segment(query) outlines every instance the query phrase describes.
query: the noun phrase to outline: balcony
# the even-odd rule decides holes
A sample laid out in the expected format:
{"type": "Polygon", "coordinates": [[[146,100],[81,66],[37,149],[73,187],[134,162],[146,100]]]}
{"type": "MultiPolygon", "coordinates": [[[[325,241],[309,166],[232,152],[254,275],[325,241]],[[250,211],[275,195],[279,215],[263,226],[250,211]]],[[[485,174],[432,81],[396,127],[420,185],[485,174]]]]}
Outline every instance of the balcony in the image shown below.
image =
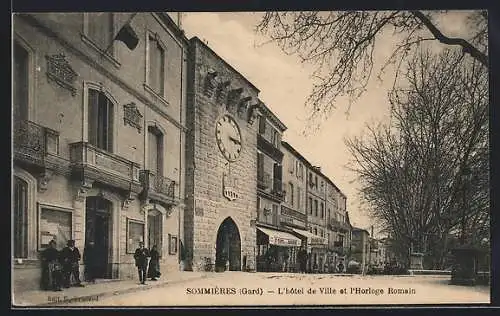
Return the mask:
{"type": "Polygon", "coordinates": [[[336,231],[344,232],[348,232],[350,229],[349,225],[347,223],[339,221],[334,219],[330,219],[330,223],[329,223],[331,230],[336,231]]]}
{"type": "Polygon", "coordinates": [[[258,188],[263,189],[267,189],[271,187],[271,183],[272,183],[270,175],[267,173],[261,173],[263,174],[258,174],[258,188]]]}
{"type": "Polygon", "coordinates": [[[176,182],[168,178],[162,176],[156,175],[149,170],[141,170],[139,177],[143,187],[142,196],[143,199],[150,199],[158,202],[165,205],[175,204],[178,200],[176,196],[176,182]]]}
{"type": "Polygon", "coordinates": [[[56,131],[27,120],[15,120],[13,128],[14,159],[18,162],[32,166],[38,167],[43,169],[47,167],[47,164],[51,164],[52,160],[51,158],[58,155],[59,133],[56,131]]]}
{"type": "Polygon", "coordinates": [[[349,248],[348,247],[344,247],[343,242],[338,241],[334,241],[330,248],[332,251],[337,253],[338,255],[343,256],[347,254],[349,250],[349,248]]]}
{"type": "Polygon", "coordinates": [[[78,177],[83,181],[87,182],[87,180],[94,181],[120,189],[138,194],[142,191],[142,186],[139,177],[140,165],[117,155],[98,148],[86,142],[78,142],[70,144],[70,157],[72,173],[78,177]]]}

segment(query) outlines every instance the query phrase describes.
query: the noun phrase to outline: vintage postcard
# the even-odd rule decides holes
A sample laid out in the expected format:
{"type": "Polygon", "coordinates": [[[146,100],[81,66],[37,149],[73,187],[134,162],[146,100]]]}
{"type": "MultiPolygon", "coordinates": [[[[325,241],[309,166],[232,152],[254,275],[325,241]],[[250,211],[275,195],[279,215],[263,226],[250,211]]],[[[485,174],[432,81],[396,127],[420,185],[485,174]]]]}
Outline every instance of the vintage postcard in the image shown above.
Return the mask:
{"type": "Polygon", "coordinates": [[[490,304],[489,168],[488,11],[466,11],[172,12],[131,12],[13,13],[12,18],[13,149],[12,258],[12,303],[13,307],[240,306],[355,306],[490,304]]]}

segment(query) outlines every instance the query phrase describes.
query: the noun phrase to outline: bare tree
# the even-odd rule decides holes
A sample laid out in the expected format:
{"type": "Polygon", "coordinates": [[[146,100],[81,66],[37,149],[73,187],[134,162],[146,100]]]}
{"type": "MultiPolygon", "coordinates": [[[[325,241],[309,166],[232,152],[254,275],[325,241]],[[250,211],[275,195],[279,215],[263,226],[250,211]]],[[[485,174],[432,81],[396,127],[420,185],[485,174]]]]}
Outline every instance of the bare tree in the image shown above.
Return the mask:
{"type": "Polygon", "coordinates": [[[425,42],[433,41],[459,48],[466,54],[478,61],[483,67],[488,67],[487,42],[487,11],[473,11],[468,17],[466,22],[471,34],[463,38],[456,38],[448,36],[441,31],[438,22],[441,12],[403,11],[367,11],[325,12],[311,11],[309,12],[267,12],[256,27],[256,31],[269,37],[271,41],[276,42],[285,53],[298,55],[302,62],[312,63],[315,68],[313,75],[315,81],[312,92],[306,101],[306,105],[310,110],[312,120],[324,118],[329,115],[339,97],[349,97],[349,106],[358,99],[365,90],[372,75],[374,64],[374,53],[377,41],[391,32],[397,43],[394,50],[380,70],[379,75],[385,71],[390,64],[395,66],[395,83],[402,63],[411,52],[425,42]]]}
{"type": "Polygon", "coordinates": [[[372,215],[384,224],[384,228],[391,232],[392,237],[399,242],[402,255],[410,248],[416,251],[429,252],[438,260],[432,265],[440,266],[448,248],[446,239],[451,232],[457,231],[470,241],[473,234],[480,239],[486,238],[489,227],[488,120],[488,72],[478,61],[467,59],[461,53],[445,50],[438,57],[426,51],[419,51],[410,59],[402,72],[405,80],[390,95],[392,124],[368,127],[368,137],[355,137],[345,141],[355,161],[353,169],[359,176],[362,186],[361,195],[371,206],[372,215]],[[467,172],[471,177],[464,177],[467,172]]]}

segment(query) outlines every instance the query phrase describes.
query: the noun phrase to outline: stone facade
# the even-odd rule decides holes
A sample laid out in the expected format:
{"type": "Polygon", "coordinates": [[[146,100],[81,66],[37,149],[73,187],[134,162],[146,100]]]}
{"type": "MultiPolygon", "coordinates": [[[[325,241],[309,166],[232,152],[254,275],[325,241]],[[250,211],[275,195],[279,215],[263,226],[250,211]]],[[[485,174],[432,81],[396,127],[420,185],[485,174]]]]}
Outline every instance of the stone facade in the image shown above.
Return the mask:
{"type": "MultiPolygon", "coordinates": [[[[245,256],[247,266],[252,270],[255,266],[256,229],[254,223],[256,217],[257,157],[257,123],[253,116],[257,113],[254,108],[259,91],[242,76],[196,37],[190,40],[189,68],[188,77],[189,84],[187,122],[189,128],[186,151],[186,205],[184,223],[184,238],[187,251],[186,262],[186,269],[197,271],[205,269],[207,262],[214,263],[216,259],[218,230],[224,220],[230,218],[237,228],[241,244],[240,261],[242,266],[245,256]],[[216,124],[224,115],[229,115],[236,123],[241,134],[241,150],[238,158],[234,161],[228,161],[221,152],[216,139],[216,124]],[[235,199],[231,200],[224,196],[225,180],[230,184],[237,195],[235,199]]],[[[241,267],[232,267],[238,270],[245,267],[241,267]]]]}
{"type": "MultiPolygon", "coordinates": [[[[139,42],[135,49],[129,49],[123,42],[115,41],[107,48],[96,44],[89,33],[89,21],[94,17],[88,13],[37,13],[15,15],[13,20],[14,40],[28,55],[26,70],[27,92],[26,115],[15,118],[14,135],[19,135],[14,141],[14,176],[27,186],[26,201],[16,207],[28,215],[25,219],[27,240],[26,253],[15,258],[13,275],[16,288],[37,288],[40,274],[39,257],[43,232],[39,219],[45,209],[69,214],[71,225],[65,239],[74,239],[82,254],[86,243],[86,202],[88,197],[98,197],[109,202],[108,263],[110,267],[109,278],[136,278],[132,249],[136,244],[128,244],[128,224],[131,220],[144,225],[144,231],[148,232],[147,216],[152,209],[160,213],[162,266],[163,274],[179,269],[179,244],[170,251],[168,235],[177,237],[177,242],[182,239],[182,228],[184,185],[185,100],[186,86],[185,76],[187,40],[181,36],[168,18],[162,14],[140,13],[107,13],[112,25],[109,35],[115,34],[128,20],[137,34],[139,42]],[[141,175],[149,166],[147,133],[149,125],[162,133],[162,174],[159,178],[174,184],[172,192],[154,197],[145,192],[141,175]],[[109,102],[108,150],[100,149],[90,144],[89,133],[91,116],[89,112],[89,90],[96,91],[109,102]],[[164,87],[162,95],[149,89],[147,53],[152,36],[168,46],[168,55],[164,63],[164,87]],[[31,140],[40,136],[41,149],[31,140]]],[[[83,278],[84,266],[80,269],[83,278]]],[[[147,243],[147,236],[141,236],[147,243]]],[[[19,104],[14,104],[15,112],[19,104]]]]}

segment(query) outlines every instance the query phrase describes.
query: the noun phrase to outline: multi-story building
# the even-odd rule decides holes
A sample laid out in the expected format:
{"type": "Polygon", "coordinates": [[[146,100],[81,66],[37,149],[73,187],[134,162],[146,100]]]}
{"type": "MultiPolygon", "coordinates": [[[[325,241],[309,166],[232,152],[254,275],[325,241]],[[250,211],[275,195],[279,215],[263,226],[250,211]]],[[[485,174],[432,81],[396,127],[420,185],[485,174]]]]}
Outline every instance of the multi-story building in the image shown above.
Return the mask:
{"type": "Polygon", "coordinates": [[[369,262],[369,255],[371,250],[370,245],[370,235],[368,231],[364,229],[353,227],[352,231],[351,248],[351,259],[355,261],[360,264],[361,272],[364,273],[367,271],[367,267],[369,262]]]}
{"type": "MultiPolygon", "coordinates": [[[[185,231],[186,259],[186,268],[190,270],[202,270],[214,267],[219,270],[232,270],[255,269],[256,243],[256,230],[255,223],[257,204],[258,155],[257,148],[258,118],[260,103],[257,97],[259,92],[255,86],[199,39],[195,37],[190,40],[189,69],[188,73],[189,93],[187,122],[189,130],[187,138],[186,187],[186,206],[184,226],[185,231]]],[[[280,168],[271,166],[271,171],[276,171],[274,183],[268,182],[269,194],[279,203],[281,193],[278,178],[281,182],[280,168]]]]}
{"type": "Polygon", "coordinates": [[[290,233],[291,229],[283,225],[289,217],[284,204],[287,195],[294,192],[286,192],[287,184],[284,180],[284,162],[284,155],[282,150],[281,139],[286,127],[266,105],[261,102],[260,110],[259,131],[257,141],[258,152],[257,163],[257,239],[257,271],[291,271],[295,269],[296,257],[298,250],[302,243],[301,239],[290,233]]]}
{"type": "Polygon", "coordinates": [[[330,270],[344,272],[346,268],[347,256],[349,252],[351,233],[351,229],[345,209],[345,196],[332,181],[327,178],[326,197],[325,196],[327,212],[327,234],[329,254],[328,259],[330,270]]]}
{"type": "MultiPolygon", "coordinates": [[[[307,234],[306,195],[306,175],[308,162],[304,157],[287,142],[282,141],[282,149],[284,153],[283,164],[283,183],[286,193],[285,200],[281,206],[280,221],[282,225],[291,229],[303,239],[302,245],[307,245],[307,235],[304,239],[303,234],[307,234]]],[[[297,253],[291,256],[291,264],[298,270],[297,253]]]]}
{"type": "Polygon", "coordinates": [[[35,288],[40,276],[39,254],[51,240],[56,240],[59,249],[65,246],[67,240],[73,239],[82,253],[88,241],[94,241],[99,261],[98,278],[136,278],[133,253],[141,240],[148,246],[157,245],[161,255],[160,264],[164,273],[179,269],[179,249],[183,234],[182,226],[184,183],[186,64],[185,59],[188,43],[173,20],[165,13],[50,13],[16,14],[13,20],[13,145],[13,196],[13,278],[15,287],[35,288]]]}
{"type": "Polygon", "coordinates": [[[307,227],[310,233],[316,236],[315,241],[317,242],[309,244],[310,252],[309,269],[312,271],[323,272],[325,268],[325,264],[327,260],[327,251],[328,241],[326,237],[327,236],[326,213],[326,202],[325,198],[326,184],[326,178],[321,172],[321,168],[309,164],[307,172],[307,210],[307,227]]]}

